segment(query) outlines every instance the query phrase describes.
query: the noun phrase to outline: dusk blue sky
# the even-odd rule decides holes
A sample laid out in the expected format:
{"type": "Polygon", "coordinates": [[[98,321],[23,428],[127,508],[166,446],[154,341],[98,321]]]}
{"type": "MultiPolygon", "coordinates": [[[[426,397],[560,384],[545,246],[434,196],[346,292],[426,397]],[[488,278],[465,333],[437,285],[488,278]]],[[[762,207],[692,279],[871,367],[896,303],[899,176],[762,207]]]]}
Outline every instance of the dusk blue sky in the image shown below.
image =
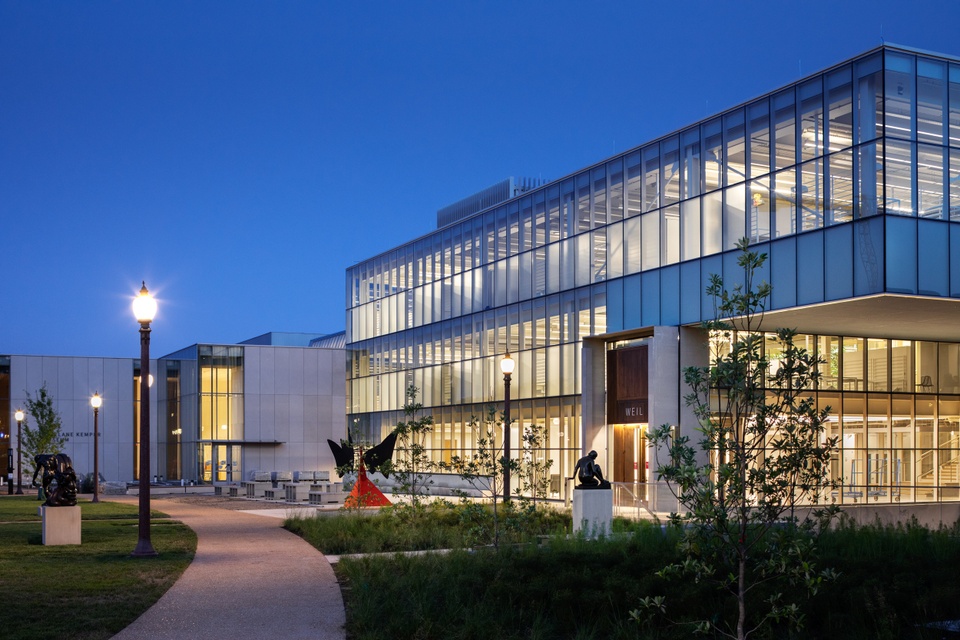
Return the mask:
{"type": "Polygon", "coordinates": [[[0,1],[0,353],[138,357],[138,332],[129,304],[143,279],[160,301],[153,326],[152,355],[162,355],[197,342],[231,343],[271,331],[335,332],[344,329],[345,268],[434,229],[437,209],[512,175],[556,179],[886,42],[960,55],[960,1],[661,2],[237,2],[58,2],[0,1]]]}

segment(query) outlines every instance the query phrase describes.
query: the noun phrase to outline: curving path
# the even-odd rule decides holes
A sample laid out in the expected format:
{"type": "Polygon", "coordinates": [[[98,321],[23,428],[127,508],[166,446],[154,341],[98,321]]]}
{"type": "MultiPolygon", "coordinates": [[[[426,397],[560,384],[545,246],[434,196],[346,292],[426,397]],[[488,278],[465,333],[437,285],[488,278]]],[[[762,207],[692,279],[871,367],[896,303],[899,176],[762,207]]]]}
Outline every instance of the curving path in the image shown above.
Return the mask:
{"type": "Polygon", "coordinates": [[[230,638],[234,640],[270,638],[325,640],[345,640],[345,612],[339,585],[330,564],[321,553],[297,536],[283,529],[281,518],[267,517],[208,506],[154,498],[150,505],[183,522],[197,533],[198,543],[195,558],[180,578],[155,604],[123,631],[114,636],[114,640],[180,640],[184,638],[230,638]]]}

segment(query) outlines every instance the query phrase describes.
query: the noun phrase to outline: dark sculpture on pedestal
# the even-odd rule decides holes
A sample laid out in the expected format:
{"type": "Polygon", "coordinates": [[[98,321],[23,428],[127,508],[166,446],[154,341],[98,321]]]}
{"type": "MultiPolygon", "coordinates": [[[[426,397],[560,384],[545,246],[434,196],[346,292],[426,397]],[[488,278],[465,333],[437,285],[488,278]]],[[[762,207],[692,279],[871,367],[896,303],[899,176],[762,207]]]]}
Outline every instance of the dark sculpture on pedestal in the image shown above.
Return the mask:
{"type": "Polygon", "coordinates": [[[36,469],[33,478],[32,484],[36,485],[37,475],[41,473],[41,497],[45,499],[44,505],[53,507],[64,506],[75,506],[77,502],[77,479],[70,457],[62,453],[57,454],[39,454],[34,457],[36,469]],[[51,489],[51,483],[55,483],[55,487],[51,489]]]}
{"type": "Polygon", "coordinates": [[[591,450],[588,455],[578,460],[574,470],[574,476],[579,480],[579,484],[575,489],[611,489],[610,481],[604,480],[600,466],[595,462],[598,455],[596,451],[591,450]]]}

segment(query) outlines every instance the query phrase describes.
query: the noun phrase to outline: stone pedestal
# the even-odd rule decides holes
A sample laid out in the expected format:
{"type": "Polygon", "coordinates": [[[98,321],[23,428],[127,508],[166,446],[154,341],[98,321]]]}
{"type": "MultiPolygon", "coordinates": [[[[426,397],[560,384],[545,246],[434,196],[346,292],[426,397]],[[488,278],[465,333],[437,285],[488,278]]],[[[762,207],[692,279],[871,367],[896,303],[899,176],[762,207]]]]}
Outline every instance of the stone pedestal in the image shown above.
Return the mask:
{"type": "Polygon", "coordinates": [[[595,538],[602,535],[607,536],[612,533],[613,507],[613,491],[609,489],[582,489],[578,487],[573,490],[573,529],[574,533],[582,532],[586,538],[595,538]]]}
{"type": "Polygon", "coordinates": [[[58,507],[42,506],[38,508],[38,512],[42,519],[42,545],[81,545],[81,506],[58,507]]]}

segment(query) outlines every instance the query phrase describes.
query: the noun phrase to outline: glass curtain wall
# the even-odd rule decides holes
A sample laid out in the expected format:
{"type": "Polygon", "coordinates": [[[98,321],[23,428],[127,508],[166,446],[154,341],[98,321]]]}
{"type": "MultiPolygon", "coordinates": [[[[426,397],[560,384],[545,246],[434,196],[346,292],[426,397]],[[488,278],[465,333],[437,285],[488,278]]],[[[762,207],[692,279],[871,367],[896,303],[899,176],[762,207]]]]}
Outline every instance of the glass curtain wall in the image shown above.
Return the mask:
{"type": "MultiPolygon", "coordinates": [[[[885,47],[535,190],[348,269],[347,273],[348,413],[379,438],[395,425],[409,384],[419,388],[426,408],[452,430],[503,397],[499,360],[508,349],[518,361],[513,398],[535,415],[544,401],[544,422],[552,430],[566,403],[576,404],[580,389],[580,341],[585,337],[652,326],[700,322],[713,308],[702,296],[702,273],[722,273],[725,256],[742,236],[758,242],[817,232],[880,214],[960,221],[960,64],[885,47]]],[[[848,366],[832,375],[836,391],[880,392],[867,381],[881,375],[870,343],[853,341],[836,344],[838,361],[847,353],[848,366]]],[[[436,459],[445,458],[468,438],[442,437],[434,443],[436,459]]],[[[887,391],[892,392],[894,370],[886,369],[887,391]]],[[[863,399],[864,438],[869,407],[863,399]]],[[[856,468],[866,473],[866,457],[856,468]]],[[[569,455],[558,450],[553,460],[569,455]]]]}
{"type": "MultiPolygon", "coordinates": [[[[805,335],[799,334],[795,342],[821,358],[819,384],[808,392],[820,409],[830,408],[825,435],[838,438],[839,447],[831,467],[832,478],[841,481],[841,487],[827,498],[840,504],[941,501],[960,501],[960,389],[954,389],[951,377],[960,365],[960,344],[890,339],[805,335]]],[[[764,344],[771,368],[775,368],[779,353],[774,334],[766,334],[764,344]]]]}
{"type": "Polygon", "coordinates": [[[242,477],[242,451],[238,442],[244,439],[243,404],[243,347],[200,345],[199,350],[199,366],[200,386],[199,409],[200,413],[199,428],[199,476],[204,482],[223,481],[239,481],[242,477]]]}

